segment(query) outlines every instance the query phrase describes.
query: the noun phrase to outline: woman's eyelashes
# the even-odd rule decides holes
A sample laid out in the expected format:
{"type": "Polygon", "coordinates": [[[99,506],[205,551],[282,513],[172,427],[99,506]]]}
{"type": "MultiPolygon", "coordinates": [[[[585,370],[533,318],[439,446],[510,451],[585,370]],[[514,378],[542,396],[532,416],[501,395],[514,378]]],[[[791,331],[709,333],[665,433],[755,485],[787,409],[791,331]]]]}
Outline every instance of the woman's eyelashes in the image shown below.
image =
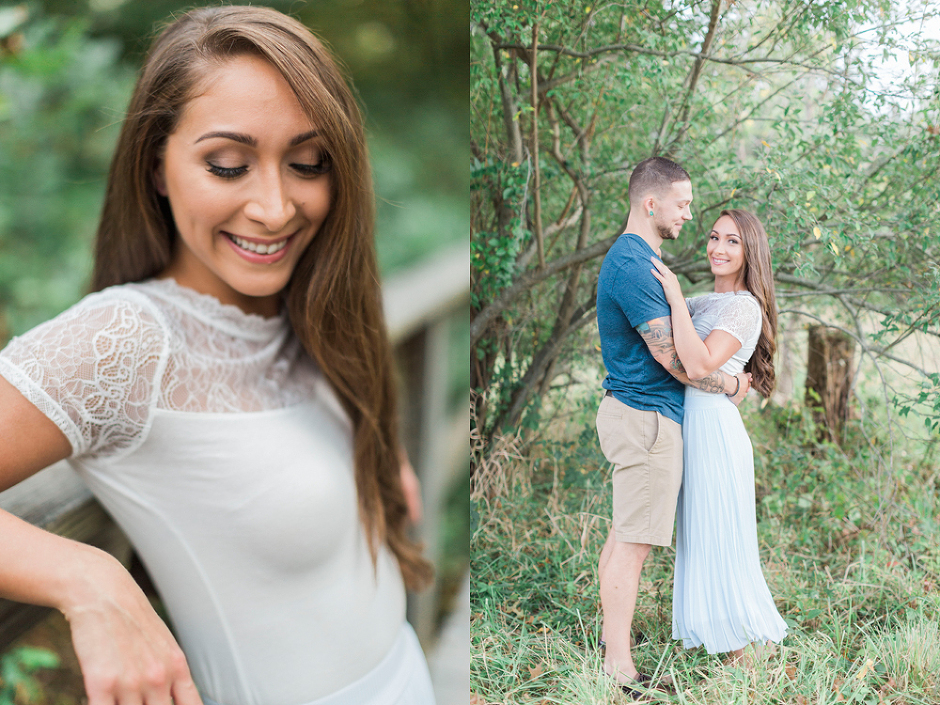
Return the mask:
{"type": "Polygon", "coordinates": [[[314,164],[300,163],[293,163],[289,165],[301,175],[307,177],[313,177],[327,173],[331,168],[331,161],[327,155],[323,155],[318,162],[314,164]]]}
{"type": "Polygon", "coordinates": [[[207,170],[216,176],[226,179],[231,179],[236,178],[247,172],[247,166],[231,167],[224,167],[207,162],[207,170]]]}
{"type": "MultiPolygon", "coordinates": [[[[308,163],[290,163],[289,167],[293,170],[300,176],[304,178],[312,178],[327,173],[331,168],[332,164],[328,156],[322,155],[318,162],[312,164],[308,163]]],[[[227,167],[215,164],[207,160],[207,170],[214,175],[224,179],[233,179],[241,176],[248,172],[249,168],[247,165],[232,167],[227,167]]]]}

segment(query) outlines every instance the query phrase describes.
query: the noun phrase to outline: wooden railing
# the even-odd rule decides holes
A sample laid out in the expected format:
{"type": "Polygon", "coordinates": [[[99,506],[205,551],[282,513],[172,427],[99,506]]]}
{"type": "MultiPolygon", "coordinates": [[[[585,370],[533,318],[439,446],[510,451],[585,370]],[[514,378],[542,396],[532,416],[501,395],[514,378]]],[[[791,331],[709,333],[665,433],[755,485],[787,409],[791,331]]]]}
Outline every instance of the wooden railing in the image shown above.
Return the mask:
{"type": "MultiPolygon", "coordinates": [[[[465,244],[442,251],[415,267],[390,277],[384,288],[386,315],[400,371],[404,441],[422,485],[424,518],[416,533],[427,548],[427,554],[435,563],[440,557],[440,538],[444,504],[464,468],[469,438],[469,422],[465,403],[455,410],[448,404],[452,331],[455,322],[469,315],[469,250],[465,244]]],[[[0,494],[0,507],[48,531],[103,548],[129,566],[134,555],[130,543],[65,461],[48,468],[0,494]]],[[[0,651],[44,617],[48,609],[0,600],[0,651]]],[[[409,618],[425,645],[433,640],[441,590],[437,582],[430,590],[409,597],[409,618]]]]}

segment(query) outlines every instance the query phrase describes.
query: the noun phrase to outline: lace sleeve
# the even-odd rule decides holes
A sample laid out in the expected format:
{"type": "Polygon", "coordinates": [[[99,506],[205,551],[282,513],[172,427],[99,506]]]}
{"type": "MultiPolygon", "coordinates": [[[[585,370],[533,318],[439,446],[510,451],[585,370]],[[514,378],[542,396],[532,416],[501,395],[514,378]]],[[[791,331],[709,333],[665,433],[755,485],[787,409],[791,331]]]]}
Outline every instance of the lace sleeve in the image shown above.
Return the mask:
{"type": "Polygon", "coordinates": [[[107,290],[88,297],[50,321],[13,340],[0,353],[0,373],[62,430],[72,445],[72,457],[113,455],[133,448],[143,439],[158,393],[156,382],[162,375],[169,349],[168,338],[161,316],[145,296],[124,290],[119,295],[107,290]]]}
{"type": "Polygon", "coordinates": [[[745,348],[752,339],[755,343],[762,325],[762,315],[759,303],[752,296],[733,296],[722,309],[718,316],[718,320],[712,330],[724,330],[737,338],[745,348]]]}

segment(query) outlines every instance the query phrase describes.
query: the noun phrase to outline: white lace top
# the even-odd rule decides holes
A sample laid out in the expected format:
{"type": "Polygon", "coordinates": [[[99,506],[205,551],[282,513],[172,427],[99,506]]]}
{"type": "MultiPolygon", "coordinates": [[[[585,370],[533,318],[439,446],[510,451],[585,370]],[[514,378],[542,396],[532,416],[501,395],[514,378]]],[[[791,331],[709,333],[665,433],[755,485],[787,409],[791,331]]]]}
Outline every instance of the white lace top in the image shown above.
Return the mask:
{"type": "Polygon", "coordinates": [[[298,705],[334,692],[362,676],[380,661],[395,641],[404,619],[404,590],[396,561],[385,547],[374,570],[358,516],[350,425],[342,406],[292,333],[286,316],[265,320],[164,279],[112,287],[88,297],[54,319],[11,341],[0,353],[0,373],[59,426],[73,447],[70,462],[128,535],[155,580],[201,693],[224,705],[298,705]]]}
{"type": "Polygon", "coordinates": [[[686,299],[695,329],[702,341],[714,330],[722,330],[728,332],[740,341],[742,346],[720,369],[731,376],[741,373],[754,351],[760,336],[762,321],[762,313],[757,299],[747,291],[740,292],[714,293],[686,299]]]}

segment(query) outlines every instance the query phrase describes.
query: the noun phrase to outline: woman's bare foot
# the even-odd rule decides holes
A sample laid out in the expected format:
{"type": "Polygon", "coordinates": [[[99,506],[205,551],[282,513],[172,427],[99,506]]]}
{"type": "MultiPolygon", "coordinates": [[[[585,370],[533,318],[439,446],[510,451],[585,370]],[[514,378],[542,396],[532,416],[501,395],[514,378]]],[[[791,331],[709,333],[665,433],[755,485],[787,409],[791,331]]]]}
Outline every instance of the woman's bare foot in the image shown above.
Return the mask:
{"type": "Polygon", "coordinates": [[[723,661],[726,666],[739,667],[751,671],[755,670],[755,661],[753,655],[743,648],[729,652],[727,657],[723,661]]]}
{"type": "Polygon", "coordinates": [[[765,644],[753,643],[744,648],[731,651],[725,660],[725,664],[731,666],[742,667],[750,671],[755,671],[757,660],[766,660],[767,658],[776,654],[776,647],[771,641],[765,644]]]}

